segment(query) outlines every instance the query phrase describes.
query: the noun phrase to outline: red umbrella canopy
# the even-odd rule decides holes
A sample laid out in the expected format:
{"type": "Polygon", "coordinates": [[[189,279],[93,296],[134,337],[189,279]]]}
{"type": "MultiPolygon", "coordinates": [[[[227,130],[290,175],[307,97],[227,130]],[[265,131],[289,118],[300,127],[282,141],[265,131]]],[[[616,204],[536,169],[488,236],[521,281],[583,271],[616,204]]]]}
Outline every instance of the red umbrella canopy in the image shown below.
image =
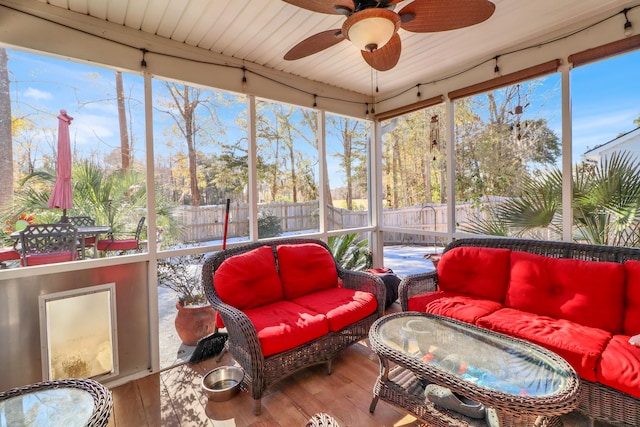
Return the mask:
{"type": "Polygon", "coordinates": [[[72,208],[72,193],[71,170],[71,157],[69,127],[73,118],[67,115],[67,111],[63,109],[58,116],[58,122],[59,126],[58,135],[57,160],[57,177],[52,192],[48,201],[48,207],[53,208],[59,208],[63,209],[63,219],[66,215],[66,209],[72,208]]]}

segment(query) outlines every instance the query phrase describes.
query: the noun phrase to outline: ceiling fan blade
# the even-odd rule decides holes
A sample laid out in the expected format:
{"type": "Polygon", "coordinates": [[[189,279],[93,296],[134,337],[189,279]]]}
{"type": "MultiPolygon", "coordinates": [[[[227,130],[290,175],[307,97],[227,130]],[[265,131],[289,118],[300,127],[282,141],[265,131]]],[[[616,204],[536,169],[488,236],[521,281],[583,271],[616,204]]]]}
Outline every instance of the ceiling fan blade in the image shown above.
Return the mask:
{"type": "Polygon", "coordinates": [[[364,60],[373,68],[379,71],[386,71],[392,69],[398,63],[401,52],[401,40],[399,35],[395,33],[388,43],[381,48],[371,52],[365,51],[361,51],[364,60]]]}
{"type": "Polygon", "coordinates": [[[409,4],[398,12],[402,19],[401,26],[404,30],[415,32],[431,32],[446,31],[471,26],[484,21],[491,17],[495,10],[495,5],[491,1],[485,0],[415,0],[409,4]]]}
{"type": "Polygon", "coordinates": [[[316,12],[328,14],[343,14],[346,9],[353,11],[355,6],[352,0],[332,0],[334,1],[326,0],[282,0],[288,3],[301,8],[316,12]],[[337,5],[339,9],[335,9],[337,5]]]}
{"type": "Polygon", "coordinates": [[[296,60],[317,53],[338,43],[345,39],[340,29],[334,29],[321,32],[311,36],[297,44],[286,53],[284,57],[285,60],[296,60]]]}

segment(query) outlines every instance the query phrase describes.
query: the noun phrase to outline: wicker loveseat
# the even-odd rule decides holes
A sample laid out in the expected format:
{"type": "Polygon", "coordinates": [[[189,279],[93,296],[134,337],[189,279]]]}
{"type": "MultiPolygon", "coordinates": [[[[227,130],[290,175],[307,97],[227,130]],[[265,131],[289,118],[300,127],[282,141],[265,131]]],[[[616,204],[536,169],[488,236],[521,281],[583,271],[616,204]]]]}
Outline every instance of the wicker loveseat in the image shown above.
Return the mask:
{"type": "Polygon", "coordinates": [[[202,273],[203,283],[208,299],[218,314],[217,322],[222,322],[228,333],[228,351],[245,371],[245,379],[255,401],[255,413],[260,414],[262,393],[271,385],[301,369],[316,364],[326,363],[330,374],[332,359],[345,347],[367,337],[370,325],[384,313],[385,290],[382,280],[372,274],[344,270],[335,261],[326,244],[320,240],[298,238],[255,242],[217,252],[205,261],[202,273]]]}
{"type": "Polygon", "coordinates": [[[580,376],[582,387],[579,410],[590,417],[618,425],[640,426],[640,349],[628,343],[630,337],[640,333],[640,249],[531,240],[498,238],[470,238],[455,241],[446,248],[436,271],[408,276],[400,283],[399,292],[402,310],[424,311],[447,316],[536,343],[553,351],[567,360],[580,376]]]}

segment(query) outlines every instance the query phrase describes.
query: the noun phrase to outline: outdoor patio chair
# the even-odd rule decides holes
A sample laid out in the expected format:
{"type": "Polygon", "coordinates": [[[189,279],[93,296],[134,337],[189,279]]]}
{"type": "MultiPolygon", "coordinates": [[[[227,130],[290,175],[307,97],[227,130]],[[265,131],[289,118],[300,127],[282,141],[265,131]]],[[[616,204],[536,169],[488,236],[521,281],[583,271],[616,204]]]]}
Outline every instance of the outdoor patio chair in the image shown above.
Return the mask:
{"type": "Polygon", "coordinates": [[[99,239],[96,246],[99,251],[108,251],[125,253],[130,251],[133,252],[141,252],[140,238],[146,217],[143,216],[139,221],[134,236],[132,237],[119,239],[115,238],[115,234],[111,231],[107,239],[99,239]]]}
{"type": "Polygon", "coordinates": [[[22,253],[21,266],[29,266],[46,264],[77,260],[77,231],[76,227],[68,223],[57,223],[55,224],[30,224],[25,229],[20,232],[20,249],[22,253]]]}
{"type": "MultiPolygon", "coordinates": [[[[71,216],[67,218],[71,224],[77,227],[81,227],[94,226],[95,224],[94,219],[88,216],[71,216]]],[[[85,249],[88,248],[95,248],[96,242],[96,236],[88,236],[86,237],[79,237],[84,239],[84,245],[85,249]]],[[[94,254],[95,257],[95,251],[94,254]]]]}

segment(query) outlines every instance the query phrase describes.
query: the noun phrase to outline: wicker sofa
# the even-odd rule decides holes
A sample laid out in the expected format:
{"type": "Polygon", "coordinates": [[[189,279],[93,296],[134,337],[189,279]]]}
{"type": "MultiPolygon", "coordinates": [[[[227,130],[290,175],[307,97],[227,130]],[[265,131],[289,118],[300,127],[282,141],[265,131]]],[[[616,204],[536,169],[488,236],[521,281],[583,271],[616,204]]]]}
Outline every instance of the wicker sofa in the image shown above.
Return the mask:
{"type": "Polygon", "coordinates": [[[262,393],[273,384],[301,369],[316,364],[326,363],[330,374],[332,360],[344,348],[368,336],[370,325],[384,313],[385,290],[382,280],[372,274],[345,270],[338,265],[324,241],[297,238],[256,242],[220,251],[207,258],[203,266],[202,279],[207,297],[217,313],[218,326],[226,326],[229,337],[227,344],[229,352],[245,371],[245,379],[255,401],[255,413],[260,414],[262,393]]]}
{"type": "Polygon", "coordinates": [[[539,344],[562,356],[573,366],[580,377],[582,386],[579,411],[592,418],[617,425],[640,426],[640,349],[628,343],[630,337],[640,333],[640,249],[533,240],[498,238],[470,238],[455,241],[447,246],[436,271],[404,277],[399,288],[400,303],[404,311],[424,311],[451,317],[539,344]]]}

